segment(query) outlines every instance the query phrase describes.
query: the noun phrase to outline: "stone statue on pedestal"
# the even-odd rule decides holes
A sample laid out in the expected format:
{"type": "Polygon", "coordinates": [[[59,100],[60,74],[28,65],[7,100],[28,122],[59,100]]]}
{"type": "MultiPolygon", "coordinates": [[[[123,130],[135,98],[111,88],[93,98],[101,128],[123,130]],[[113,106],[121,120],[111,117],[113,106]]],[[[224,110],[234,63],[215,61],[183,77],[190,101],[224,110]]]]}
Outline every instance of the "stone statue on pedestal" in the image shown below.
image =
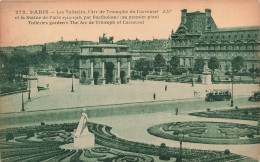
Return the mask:
{"type": "Polygon", "coordinates": [[[81,148],[81,149],[89,147],[94,147],[95,141],[94,134],[93,134],[89,132],[87,122],[89,122],[88,116],[86,112],[86,109],[83,109],[83,110],[78,126],[76,131],[74,135],[74,146],[77,148],[81,148]]]}
{"type": "Polygon", "coordinates": [[[211,72],[209,70],[207,62],[204,66],[203,73],[202,84],[204,84],[208,85],[212,84],[211,79],[211,72]]]}

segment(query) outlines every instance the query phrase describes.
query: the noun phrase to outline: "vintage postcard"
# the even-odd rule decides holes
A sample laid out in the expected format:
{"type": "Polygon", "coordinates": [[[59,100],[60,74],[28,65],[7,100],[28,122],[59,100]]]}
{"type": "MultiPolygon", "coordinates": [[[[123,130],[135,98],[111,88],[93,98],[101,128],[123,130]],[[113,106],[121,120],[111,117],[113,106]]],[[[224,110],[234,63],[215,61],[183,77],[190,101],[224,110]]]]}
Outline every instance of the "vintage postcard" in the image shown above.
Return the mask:
{"type": "Polygon", "coordinates": [[[1,0],[0,6],[0,161],[13,161],[76,162],[80,161],[93,162],[159,162],[168,161],[172,162],[191,161],[211,162],[220,161],[236,161],[251,162],[260,160],[260,89],[260,62],[259,58],[260,44],[260,5],[258,0],[117,0],[80,0],[76,1],[60,0],[1,0]]]}

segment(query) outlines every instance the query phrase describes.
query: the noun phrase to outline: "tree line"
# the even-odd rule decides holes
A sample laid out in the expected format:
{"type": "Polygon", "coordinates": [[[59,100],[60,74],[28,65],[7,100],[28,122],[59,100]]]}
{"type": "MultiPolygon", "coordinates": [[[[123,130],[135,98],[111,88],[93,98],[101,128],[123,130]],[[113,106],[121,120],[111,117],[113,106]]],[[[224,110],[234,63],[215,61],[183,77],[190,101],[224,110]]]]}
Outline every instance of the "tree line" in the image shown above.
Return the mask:
{"type": "Polygon", "coordinates": [[[27,78],[26,76],[30,75],[29,73],[30,69],[38,70],[47,69],[51,66],[56,68],[67,69],[78,69],[79,65],[79,54],[75,53],[71,55],[64,55],[53,53],[52,55],[46,52],[44,47],[41,51],[31,52],[21,49],[15,49],[9,54],[5,53],[0,50],[0,76],[1,86],[0,88],[1,92],[8,92],[17,90],[22,89],[26,89],[26,82],[27,78]]]}
{"type": "MultiPolygon", "coordinates": [[[[154,59],[153,61],[149,60],[141,59],[137,61],[134,68],[137,72],[140,77],[144,77],[149,74],[149,71],[153,70],[158,71],[164,68],[166,72],[169,72],[174,75],[182,75],[180,74],[185,73],[188,71],[192,73],[202,74],[203,73],[206,62],[202,57],[196,58],[193,67],[185,68],[187,67],[181,66],[180,65],[180,58],[177,56],[172,56],[170,60],[169,59],[169,64],[166,64],[166,60],[164,58],[161,54],[157,54],[154,59]]],[[[226,75],[249,75],[253,77],[259,75],[260,68],[251,68],[247,71],[245,68],[245,62],[244,58],[240,56],[237,56],[231,60],[231,72],[233,73],[228,72],[230,71],[230,67],[228,66],[225,67],[226,75]]],[[[213,77],[214,75],[215,71],[220,68],[220,61],[217,57],[213,56],[208,61],[208,67],[210,70],[212,74],[213,77]]]]}

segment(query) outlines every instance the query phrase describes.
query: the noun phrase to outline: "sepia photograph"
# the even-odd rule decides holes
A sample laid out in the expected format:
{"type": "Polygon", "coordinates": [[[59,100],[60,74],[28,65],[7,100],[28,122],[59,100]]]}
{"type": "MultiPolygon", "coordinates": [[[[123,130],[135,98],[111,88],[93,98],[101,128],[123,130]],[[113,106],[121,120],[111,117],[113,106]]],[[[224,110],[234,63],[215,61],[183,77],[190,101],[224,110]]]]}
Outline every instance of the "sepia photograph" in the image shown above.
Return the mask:
{"type": "Polygon", "coordinates": [[[97,0],[0,0],[0,161],[7,162],[60,162],[219,162],[255,162],[260,161],[260,17],[260,2],[255,0],[97,0]]]}

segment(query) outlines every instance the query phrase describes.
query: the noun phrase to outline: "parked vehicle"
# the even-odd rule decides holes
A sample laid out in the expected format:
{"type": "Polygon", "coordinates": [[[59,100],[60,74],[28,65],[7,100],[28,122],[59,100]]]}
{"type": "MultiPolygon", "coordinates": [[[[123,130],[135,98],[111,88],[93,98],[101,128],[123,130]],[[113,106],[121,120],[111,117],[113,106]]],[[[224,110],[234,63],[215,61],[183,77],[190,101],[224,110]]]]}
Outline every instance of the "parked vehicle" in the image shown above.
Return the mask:
{"type": "Polygon", "coordinates": [[[42,90],[48,90],[49,88],[49,84],[46,84],[46,86],[37,86],[38,92],[42,90]]]}
{"type": "Polygon", "coordinates": [[[213,102],[214,101],[229,101],[231,98],[231,94],[230,90],[226,90],[220,89],[222,90],[214,90],[210,92],[207,93],[205,99],[205,101],[213,102]]]}
{"type": "Polygon", "coordinates": [[[252,94],[248,99],[248,101],[257,102],[255,101],[260,101],[260,91],[257,91],[253,92],[253,96],[252,94]]]}

